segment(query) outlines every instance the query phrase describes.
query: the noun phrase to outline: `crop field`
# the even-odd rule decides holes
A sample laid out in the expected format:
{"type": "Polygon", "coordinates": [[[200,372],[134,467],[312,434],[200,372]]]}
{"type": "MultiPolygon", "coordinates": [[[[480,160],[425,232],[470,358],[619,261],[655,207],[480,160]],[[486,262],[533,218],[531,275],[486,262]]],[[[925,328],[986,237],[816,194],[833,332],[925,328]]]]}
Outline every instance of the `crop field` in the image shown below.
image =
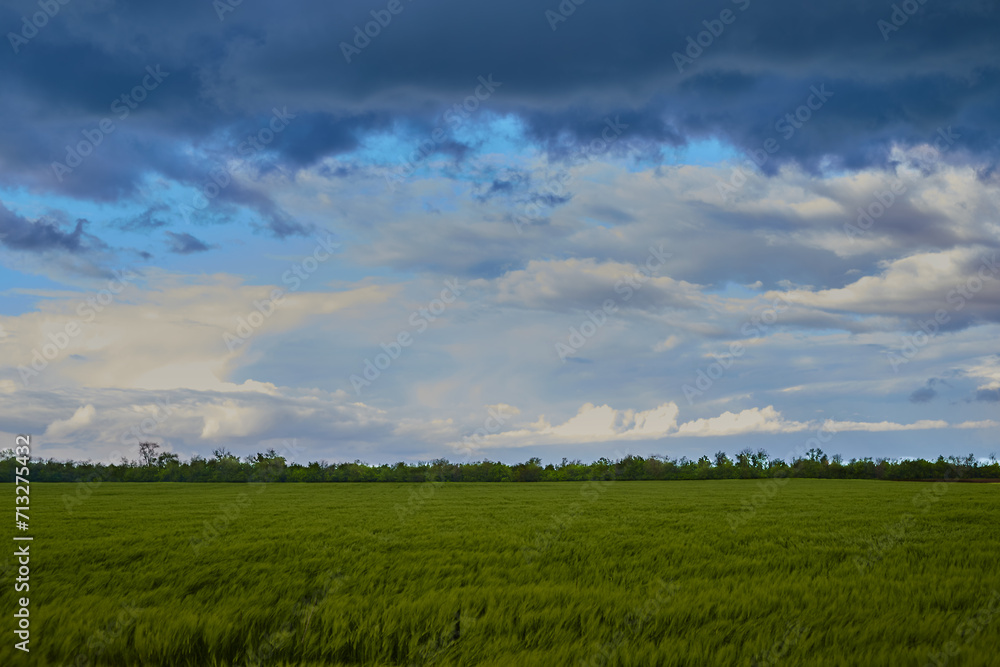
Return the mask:
{"type": "MultiPolygon", "coordinates": [[[[499,484],[102,484],[85,497],[71,484],[32,485],[31,625],[33,665],[745,665],[997,665],[1000,652],[1000,485],[817,480],[785,482],[726,481],[499,484]]],[[[8,555],[3,564],[3,608],[14,608],[15,561],[8,555]]],[[[28,664],[7,639],[0,648],[0,665],[28,664]]]]}

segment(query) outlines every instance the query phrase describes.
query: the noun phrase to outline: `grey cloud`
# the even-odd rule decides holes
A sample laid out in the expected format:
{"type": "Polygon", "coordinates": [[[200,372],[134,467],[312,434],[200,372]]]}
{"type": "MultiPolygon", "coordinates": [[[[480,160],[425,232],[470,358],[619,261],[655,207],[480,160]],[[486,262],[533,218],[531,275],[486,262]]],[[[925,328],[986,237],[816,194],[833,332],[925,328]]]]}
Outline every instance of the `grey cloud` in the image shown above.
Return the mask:
{"type": "Polygon", "coordinates": [[[212,247],[192,235],[185,233],[176,233],[167,231],[169,239],[169,251],[178,254],[189,254],[208,251],[212,247]]]}
{"type": "Polygon", "coordinates": [[[976,393],[975,401],[988,402],[1000,402],[1000,389],[979,389],[976,393]]]}
{"type": "Polygon", "coordinates": [[[34,252],[42,252],[57,250],[76,254],[106,247],[100,240],[85,231],[86,220],[80,219],[76,220],[71,231],[64,231],[63,226],[50,219],[42,219],[31,221],[11,211],[0,202],[0,242],[10,249],[34,252]]]}

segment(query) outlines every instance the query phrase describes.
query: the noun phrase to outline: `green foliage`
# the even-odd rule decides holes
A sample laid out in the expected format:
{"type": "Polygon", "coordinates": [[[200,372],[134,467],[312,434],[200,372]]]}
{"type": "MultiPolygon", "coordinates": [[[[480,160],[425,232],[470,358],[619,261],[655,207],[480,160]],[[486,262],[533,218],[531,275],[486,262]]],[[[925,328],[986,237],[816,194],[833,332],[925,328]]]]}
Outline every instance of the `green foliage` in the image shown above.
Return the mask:
{"type": "MultiPolygon", "coordinates": [[[[142,443],[141,461],[122,461],[118,466],[71,461],[41,460],[32,463],[32,482],[135,482],[158,481],[181,482],[383,482],[523,482],[582,481],[604,479],[637,480],[762,479],[784,476],[803,478],[916,480],[969,479],[1000,479],[1000,464],[994,459],[984,466],[974,456],[939,458],[933,463],[922,459],[892,461],[855,458],[845,464],[838,454],[830,458],[820,449],[810,449],[804,458],[794,459],[790,465],[779,459],[771,459],[766,451],[745,449],[732,460],[721,450],[711,459],[705,456],[696,461],[653,456],[646,458],[631,455],[616,461],[603,458],[590,464],[565,459],[558,465],[543,465],[538,457],[516,465],[487,461],[455,463],[440,459],[427,463],[370,465],[360,461],[337,463],[311,462],[307,464],[289,463],[272,449],[240,459],[224,448],[217,449],[209,460],[197,456],[185,463],[172,453],[156,454],[157,443],[142,443]]],[[[0,479],[12,482],[15,463],[12,451],[0,452],[0,479]]]]}
{"type": "MultiPolygon", "coordinates": [[[[287,484],[107,484],[67,511],[63,499],[76,485],[47,484],[32,486],[31,665],[222,667],[232,665],[612,665],[923,665],[952,648],[951,665],[994,665],[1000,644],[1000,543],[994,521],[1000,487],[989,484],[884,484],[870,481],[790,480],[758,503],[761,482],[738,480],[668,484],[605,482],[518,485],[441,483],[434,476],[456,474],[445,462],[435,462],[424,484],[333,485],[287,484]],[[750,518],[734,527],[727,518],[756,502],[750,518]]],[[[13,572],[8,566],[0,583],[0,606],[14,609],[13,572]]],[[[26,664],[7,641],[0,644],[0,665],[26,664]]],[[[570,462],[553,469],[571,474],[570,462]]]]}

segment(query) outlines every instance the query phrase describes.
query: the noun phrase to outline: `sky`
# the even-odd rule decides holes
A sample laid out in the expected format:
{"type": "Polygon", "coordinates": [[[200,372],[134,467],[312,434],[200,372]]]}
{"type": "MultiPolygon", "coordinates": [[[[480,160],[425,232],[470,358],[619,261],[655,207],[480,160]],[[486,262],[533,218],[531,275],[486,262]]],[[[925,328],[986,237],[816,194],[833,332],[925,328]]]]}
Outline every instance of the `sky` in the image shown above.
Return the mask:
{"type": "Polygon", "coordinates": [[[1000,432],[1000,283],[998,207],[1000,191],[1000,6],[987,0],[804,3],[751,0],[651,3],[607,0],[477,3],[443,0],[125,3],[109,0],[9,0],[0,7],[0,86],[0,438],[31,433],[36,457],[109,462],[137,458],[140,439],[186,458],[226,448],[242,456],[272,447],[295,461],[559,460],[654,455],[691,458],[760,447],[785,460],[815,447],[850,458],[991,455],[1000,432]]]}

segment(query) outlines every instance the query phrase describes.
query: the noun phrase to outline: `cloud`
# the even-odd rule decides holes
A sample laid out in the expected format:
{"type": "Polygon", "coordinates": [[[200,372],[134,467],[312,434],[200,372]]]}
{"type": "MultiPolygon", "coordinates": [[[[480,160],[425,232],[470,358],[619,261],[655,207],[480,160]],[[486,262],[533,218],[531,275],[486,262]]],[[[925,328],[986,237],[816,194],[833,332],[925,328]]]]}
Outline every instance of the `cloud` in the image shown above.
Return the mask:
{"type": "MultiPolygon", "coordinates": [[[[62,18],[46,27],[46,48],[25,47],[0,80],[9,93],[0,107],[7,129],[0,133],[0,172],[7,184],[102,201],[134,197],[152,175],[200,190],[224,158],[237,159],[240,141],[263,128],[276,104],[296,115],[294,123],[254,158],[255,176],[224,187],[211,207],[218,214],[223,203],[252,208],[275,234],[300,233],[307,225],[283,214],[268,194],[251,186],[257,176],[283,170],[289,175],[330,158],[365,152],[378,137],[395,134],[414,146],[439,125],[454,153],[483,150],[486,141],[478,131],[492,117],[516,119],[524,143],[560,159],[570,138],[579,146],[599,139],[605,119],[620,117],[630,141],[649,146],[649,154],[712,138],[743,150],[759,150],[766,137],[779,139],[780,147],[764,168],[773,175],[782,164],[799,163],[814,173],[827,165],[850,170],[890,166],[893,147],[932,142],[939,128],[955,127],[954,155],[964,154],[987,166],[996,163],[1000,134],[996,102],[1000,81],[993,38],[999,19],[989,6],[944,0],[918,10],[934,20],[912,20],[887,42],[876,26],[891,13],[886,6],[846,4],[816,10],[793,3],[735,3],[736,21],[688,66],[679,68],[675,58],[716,14],[697,4],[671,2],[653,7],[636,1],[582,8],[554,30],[539,4],[522,0],[496,5],[469,5],[452,0],[399,17],[348,64],[341,45],[353,40],[353,28],[371,20],[370,7],[357,0],[332,5],[302,0],[285,7],[243,6],[225,18],[225,30],[193,2],[182,2],[186,14],[171,18],[152,8],[123,15],[112,6],[62,8],[62,18]],[[57,180],[50,167],[106,116],[115,125],[81,167],[57,180]],[[128,116],[112,111],[111,103],[143,81],[147,64],[170,73],[128,116]],[[480,76],[500,82],[478,113],[456,127],[441,115],[476,95],[480,76]],[[804,108],[811,118],[789,135],[780,120],[804,108]],[[817,88],[830,91],[814,114],[806,105],[817,88]],[[511,58],[510,43],[520,44],[519,57],[511,58]],[[438,46],[434,54],[423,48],[429,38],[438,46]],[[437,53],[462,54],[462,58],[440,58],[437,53]]],[[[11,10],[2,17],[16,25],[20,16],[11,10]]],[[[496,194],[504,194],[507,181],[496,179],[496,194]]]]}
{"type": "Polygon", "coordinates": [[[208,251],[211,247],[195,237],[186,233],[176,233],[167,231],[167,234],[170,240],[169,247],[170,252],[181,254],[189,254],[208,251]]]}
{"type": "Polygon", "coordinates": [[[0,202],[0,240],[7,248],[39,253],[49,251],[65,251],[71,253],[83,253],[96,247],[99,248],[104,246],[97,238],[86,233],[84,228],[88,221],[81,219],[76,221],[71,232],[64,231],[61,225],[50,219],[40,219],[31,221],[11,211],[0,202]]]}
{"type": "MultiPolygon", "coordinates": [[[[907,188],[896,204],[866,234],[852,241],[842,229],[854,221],[856,207],[874,202],[873,192],[886,187],[897,175],[873,169],[819,178],[789,166],[772,177],[752,172],[737,196],[723,200],[717,186],[734,172],[731,164],[650,167],[599,161],[566,167],[566,183],[546,177],[547,163],[528,155],[520,168],[541,183],[556,183],[573,198],[557,208],[540,210],[540,217],[518,227],[511,220],[527,214],[522,206],[495,199],[480,204],[475,198],[477,180],[495,178],[497,157],[470,158],[462,167],[460,175],[432,172],[399,185],[396,192],[374,199],[353,197],[354,191],[386,187],[380,175],[367,171],[344,178],[325,177],[317,169],[291,186],[279,186],[283,204],[306,217],[323,215],[322,201],[337,202],[346,226],[364,242],[357,248],[356,258],[368,266],[388,266],[401,271],[448,273],[492,280],[515,270],[555,282],[570,271],[569,259],[578,263],[574,270],[583,273],[586,261],[594,266],[581,277],[592,284],[601,268],[643,264],[652,245],[673,255],[657,277],[704,288],[727,284],[757,284],[764,290],[816,292],[845,289],[865,277],[876,279],[890,268],[887,262],[938,254],[973,261],[973,266],[954,267],[967,280],[979,269],[975,262],[1000,250],[991,221],[1000,215],[998,184],[982,179],[974,168],[945,166],[925,177],[914,167],[898,168],[907,188]],[[601,213],[602,207],[619,209],[630,221],[623,224],[601,213]],[[440,238],[448,238],[449,253],[441,253],[440,238]],[[448,202],[429,211],[426,202],[448,202]]],[[[828,297],[845,295],[822,293],[824,310],[802,305],[794,315],[820,328],[870,326],[858,318],[842,315],[828,297]]],[[[893,305],[890,286],[885,286],[882,301],[895,309],[884,315],[887,320],[905,306],[905,317],[927,316],[919,294],[893,305]]],[[[935,297],[942,302],[953,287],[946,273],[925,286],[945,288],[935,297]]],[[[965,325],[968,308],[954,314],[952,327],[965,325]]],[[[989,303],[988,287],[970,305],[989,303]]]]}
{"type": "Polygon", "coordinates": [[[141,232],[157,228],[162,227],[168,224],[164,218],[169,216],[170,207],[163,203],[148,206],[141,214],[126,218],[114,220],[112,224],[125,231],[137,231],[141,232]]]}
{"type": "Polygon", "coordinates": [[[663,275],[657,276],[657,272],[666,272],[666,267],[659,266],[662,260],[655,259],[650,266],[659,267],[648,271],[641,256],[637,264],[610,262],[599,263],[591,259],[554,261],[530,261],[525,269],[507,272],[495,282],[496,301],[501,304],[554,311],[576,309],[600,309],[605,300],[611,299],[620,307],[651,309],[676,308],[689,309],[697,306],[701,296],[696,285],[677,281],[663,275]]]}
{"type": "Polygon", "coordinates": [[[1000,422],[993,420],[983,420],[979,421],[970,421],[964,422],[954,425],[954,428],[961,429],[994,429],[1000,426],[1000,422]]]}
{"type": "Polygon", "coordinates": [[[986,421],[951,424],[942,420],[921,420],[908,424],[884,421],[876,423],[829,420],[802,422],[786,419],[772,406],[745,409],[738,412],[726,411],[717,417],[701,418],[678,423],[679,407],[673,403],[667,403],[649,411],[619,410],[606,405],[588,403],[580,407],[576,415],[561,424],[553,426],[542,415],[535,423],[519,425],[501,432],[465,438],[462,443],[453,444],[464,451],[484,447],[520,447],[536,445],[556,445],[562,443],[609,443],[670,438],[732,437],[754,434],[786,434],[821,429],[831,433],[851,431],[881,432],[892,431],[914,431],[952,428],[965,429],[990,428],[993,422],[986,421]]]}
{"type": "Polygon", "coordinates": [[[909,400],[913,403],[926,403],[932,401],[937,395],[937,391],[933,388],[937,382],[936,378],[931,378],[924,387],[919,388],[910,394],[909,400]]]}
{"type": "Polygon", "coordinates": [[[735,413],[728,411],[717,417],[706,419],[699,419],[681,424],[676,434],[678,436],[692,436],[699,437],[740,435],[752,433],[788,433],[802,431],[810,428],[808,424],[784,420],[773,406],[762,408],[754,408],[735,413]]]}
{"type": "Polygon", "coordinates": [[[681,340],[678,336],[672,335],[667,338],[655,344],[653,348],[654,352],[663,352],[671,350],[680,344],[681,340]]]}
{"type": "Polygon", "coordinates": [[[96,411],[93,405],[89,404],[77,409],[75,413],[68,419],[55,421],[49,424],[44,433],[44,437],[55,439],[63,439],[70,435],[91,424],[94,420],[96,411]]]}
{"type": "Polygon", "coordinates": [[[825,290],[794,289],[783,293],[771,292],[767,296],[782,297],[794,304],[829,311],[883,316],[893,315],[913,321],[939,318],[939,329],[952,330],[981,322],[1000,322],[1000,267],[996,263],[996,253],[987,256],[981,248],[955,248],[944,252],[922,253],[886,262],[880,275],[863,277],[845,287],[825,290]]]}
{"type": "Polygon", "coordinates": [[[1000,355],[993,355],[979,359],[974,363],[966,367],[963,372],[967,376],[988,381],[980,385],[979,389],[1000,389],[1000,355]]]}
{"type": "Polygon", "coordinates": [[[86,458],[116,462],[122,457],[136,459],[138,442],[150,440],[187,457],[199,452],[210,451],[220,443],[248,453],[262,450],[272,443],[294,440],[301,446],[294,459],[300,462],[330,458],[354,459],[371,441],[381,441],[388,447],[407,447],[407,442],[421,436],[419,425],[395,423],[386,412],[349,399],[345,393],[305,392],[287,389],[240,387],[238,391],[195,391],[184,389],[150,391],[110,389],[57,390],[46,393],[52,404],[45,405],[37,401],[37,395],[15,397],[10,402],[27,409],[36,419],[49,420],[49,425],[37,439],[37,449],[46,456],[77,459],[86,458]],[[72,402],[84,396],[91,402],[76,409],[71,418],[52,419],[51,415],[66,413],[72,402]]]}
{"type": "Polygon", "coordinates": [[[152,269],[143,280],[137,277],[109,299],[100,301],[94,293],[63,294],[47,301],[45,312],[29,312],[3,320],[10,334],[3,339],[5,356],[12,361],[11,372],[16,377],[20,375],[30,388],[56,387],[69,385],[147,389],[231,390],[235,385],[226,378],[243,364],[255,359],[254,347],[273,337],[328,317],[337,312],[384,302],[392,290],[369,286],[335,292],[285,291],[279,303],[270,302],[276,285],[244,285],[239,277],[225,274],[185,276],[152,269]],[[66,339],[63,346],[53,346],[54,354],[44,358],[45,366],[38,370],[41,349],[54,337],[66,339]],[[254,305],[259,302],[269,314],[265,319],[254,305]],[[239,329],[241,318],[248,329],[239,329]],[[248,326],[247,317],[258,326],[248,326]]]}
{"type": "Polygon", "coordinates": [[[822,425],[826,431],[835,433],[839,432],[856,431],[877,432],[945,429],[950,427],[948,422],[941,420],[922,420],[909,424],[902,424],[885,421],[876,423],[870,422],[860,422],[828,420],[822,425]]]}
{"type": "Polygon", "coordinates": [[[975,400],[983,402],[991,402],[993,403],[1000,402],[1000,389],[977,389],[975,400]]]}
{"type": "Polygon", "coordinates": [[[558,439],[610,441],[615,440],[640,439],[652,439],[661,437],[676,428],[676,417],[679,410],[675,404],[669,403],[649,411],[637,412],[631,410],[621,411],[613,409],[606,405],[598,406],[587,404],[581,407],[577,415],[561,425],[543,430],[542,435],[550,435],[558,439]]]}
{"type": "Polygon", "coordinates": [[[664,437],[676,429],[678,409],[675,403],[665,403],[648,411],[617,410],[607,405],[596,406],[590,402],[580,407],[576,415],[561,424],[553,426],[546,421],[544,415],[534,422],[496,433],[465,438],[461,443],[452,444],[465,452],[468,448],[495,447],[519,447],[538,444],[597,442],[613,442],[637,440],[652,440],[664,437]]]}

